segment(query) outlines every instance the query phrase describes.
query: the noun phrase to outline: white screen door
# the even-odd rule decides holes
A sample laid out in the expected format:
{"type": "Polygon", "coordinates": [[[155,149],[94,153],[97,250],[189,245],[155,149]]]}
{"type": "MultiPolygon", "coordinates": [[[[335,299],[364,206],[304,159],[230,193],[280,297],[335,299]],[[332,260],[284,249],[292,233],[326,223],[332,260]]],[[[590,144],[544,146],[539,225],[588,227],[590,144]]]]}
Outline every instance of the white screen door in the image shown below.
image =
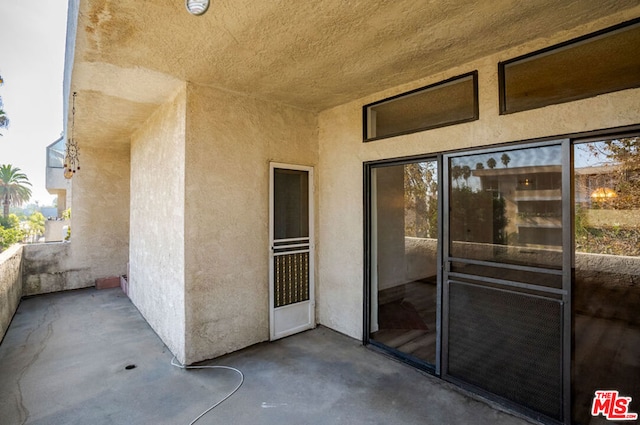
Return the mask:
{"type": "Polygon", "coordinates": [[[313,195],[313,169],[310,167],[271,163],[270,170],[270,336],[273,340],[315,327],[314,276],[313,195]]]}

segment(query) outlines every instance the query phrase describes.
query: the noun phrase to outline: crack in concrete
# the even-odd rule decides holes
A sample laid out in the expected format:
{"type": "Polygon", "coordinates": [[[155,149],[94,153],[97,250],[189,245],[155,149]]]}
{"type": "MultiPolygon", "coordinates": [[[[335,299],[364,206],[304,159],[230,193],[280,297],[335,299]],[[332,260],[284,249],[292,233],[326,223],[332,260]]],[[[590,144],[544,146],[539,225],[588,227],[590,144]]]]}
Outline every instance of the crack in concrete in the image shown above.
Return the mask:
{"type": "Polygon", "coordinates": [[[39,347],[27,364],[21,369],[16,380],[16,384],[18,393],[16,396],[17,400],[18,409],[20,424],[23,425],[27,422],[30,416],[30,412],[24,403],[24,399],[22,391],[22,380],[30,368],[38,359],[40,355],[47,346],[47,344],[53,334],[53,325],[59,317],[57,309],[53,303],[49,300],[49,305],[45,313],[34,328],[27,334],[24,344],[24,348],[26,349],[30,346],[29,341],[35,332],[41,328],[48,320],[48,316],[53,313],[54,318],[48,322],[45,336],[39,343],[39,347]]]}

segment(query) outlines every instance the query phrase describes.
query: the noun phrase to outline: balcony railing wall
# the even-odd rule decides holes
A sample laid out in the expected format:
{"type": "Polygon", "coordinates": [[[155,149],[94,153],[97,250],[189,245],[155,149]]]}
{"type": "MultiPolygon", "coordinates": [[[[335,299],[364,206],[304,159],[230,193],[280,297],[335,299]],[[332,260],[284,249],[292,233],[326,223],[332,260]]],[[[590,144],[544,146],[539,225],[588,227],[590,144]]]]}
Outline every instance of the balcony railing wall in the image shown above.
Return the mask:
{"type": "Polygon", "coordinates": [[[22,268],[23,246],[19,245],[15,245],[0,253],[0,341],[4,337],[22,296],[22,268]]]}

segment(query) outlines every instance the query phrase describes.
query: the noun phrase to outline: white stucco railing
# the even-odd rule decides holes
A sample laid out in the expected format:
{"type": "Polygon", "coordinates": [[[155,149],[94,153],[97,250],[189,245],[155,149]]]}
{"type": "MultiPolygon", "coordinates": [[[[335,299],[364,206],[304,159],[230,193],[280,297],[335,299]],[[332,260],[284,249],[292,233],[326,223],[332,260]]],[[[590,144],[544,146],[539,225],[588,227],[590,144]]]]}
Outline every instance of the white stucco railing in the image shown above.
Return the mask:
{"type": "Polygon", "coordinates": [[[23,279],[22,286],[23,296],[35,295],[93,286],[96,282],[91,276],[88,267],[81,267],[76,265],[72,258],[71,251],[71,242],[55,242],[53,243],[45,243],[25,245],[23,255],[23,279]]]}
{"type": "Polygon", "coordinates": [[[6,250],[0,253],[0,341],[2,340],[16,311],[22,296],[22,267],[23,245],[13,245],[6,250]]]}

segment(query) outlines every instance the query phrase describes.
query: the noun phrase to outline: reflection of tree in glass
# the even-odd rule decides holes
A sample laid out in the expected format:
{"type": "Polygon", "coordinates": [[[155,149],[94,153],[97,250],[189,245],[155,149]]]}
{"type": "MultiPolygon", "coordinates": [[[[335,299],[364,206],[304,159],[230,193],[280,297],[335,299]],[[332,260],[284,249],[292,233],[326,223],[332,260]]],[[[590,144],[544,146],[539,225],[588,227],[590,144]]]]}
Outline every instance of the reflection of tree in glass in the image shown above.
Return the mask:
{"type": "Polygon", "coordinates": [[[576,185],[580,184],[591,192],[585,194],[590,198],[590,202],[576,206],[575,225],[575,233],[576,251],[603,254],[631,256],[640,256],[640,213],[640,136],[607,140],[577,145],[576,149],[590,156],[584,160],[588,165],[582,169],[592,169],[594,182],[590,187],[587,180],[582,181],[576,180],[576,185]],[[600,192],[608,196],[597,196],[600,192]]]}
{"type": "Polygon", "coordinates": [[[452,178],[455,183],[454,186],[459,186],[459,180],[461,176],[462,178],[462,169],[460,165],[455,165],[451,167],[451,172],[450,170],[451,176],[452,178]]]}
{"type": "Polygon", "coordinates": [[[465,186],[469,187],[468,186],[468,180],[471,175],[471,170],[469,166],[465,165],[463,167],[462,165],[461,172],[462,176],[465,181],[465,186]]]}
{"type": "Polygon", "coordinates": [[[640,137],[636,137],[608,140],[600,142],[587,144],[588,150],[593,157],[598,159],[607,166],[613,166],[611,170],[610,177],[617,196],[601,206],[606,208],[623,209],[633,209],[640,208],[640,137]]]}
{"type": "Polygon", "coordinates": [[[508,165],[511,160],[510,156],[508,154],[504,153],[503,153],[501,157],[501,161],[504,166],[507,167],[508,167],[508,165]]]}
{"type": "Polygon", "coordinates": [[[408,236],[428,238],[437,238],[437,191],[438,187],[437,176],[437,168],[435,162],[408,163],[404,168],[404,185],[405,189],[404,193],[405,203],[405,234],[408,236]]]}
{"type": "Polygon", "coordinates": [[[449,230],[452,240],[480,243],[503,244],[508,244],[505,232],[508,221],[506,214],[506,206],[504,198],[496,191],[475,191],[468,187],[451,189],[450,208],[450,226],[449,230]]]}
{"type": "Polygon", "coordinates": [[[468,186],[468,180],[472,174],[471,168],[467,165],[459,166],[461,165],[455,165],[451,167],[452,186],[457,187],[461,187],[460,182],[461,177],[464,181],[464,186],[468,186]]]}

